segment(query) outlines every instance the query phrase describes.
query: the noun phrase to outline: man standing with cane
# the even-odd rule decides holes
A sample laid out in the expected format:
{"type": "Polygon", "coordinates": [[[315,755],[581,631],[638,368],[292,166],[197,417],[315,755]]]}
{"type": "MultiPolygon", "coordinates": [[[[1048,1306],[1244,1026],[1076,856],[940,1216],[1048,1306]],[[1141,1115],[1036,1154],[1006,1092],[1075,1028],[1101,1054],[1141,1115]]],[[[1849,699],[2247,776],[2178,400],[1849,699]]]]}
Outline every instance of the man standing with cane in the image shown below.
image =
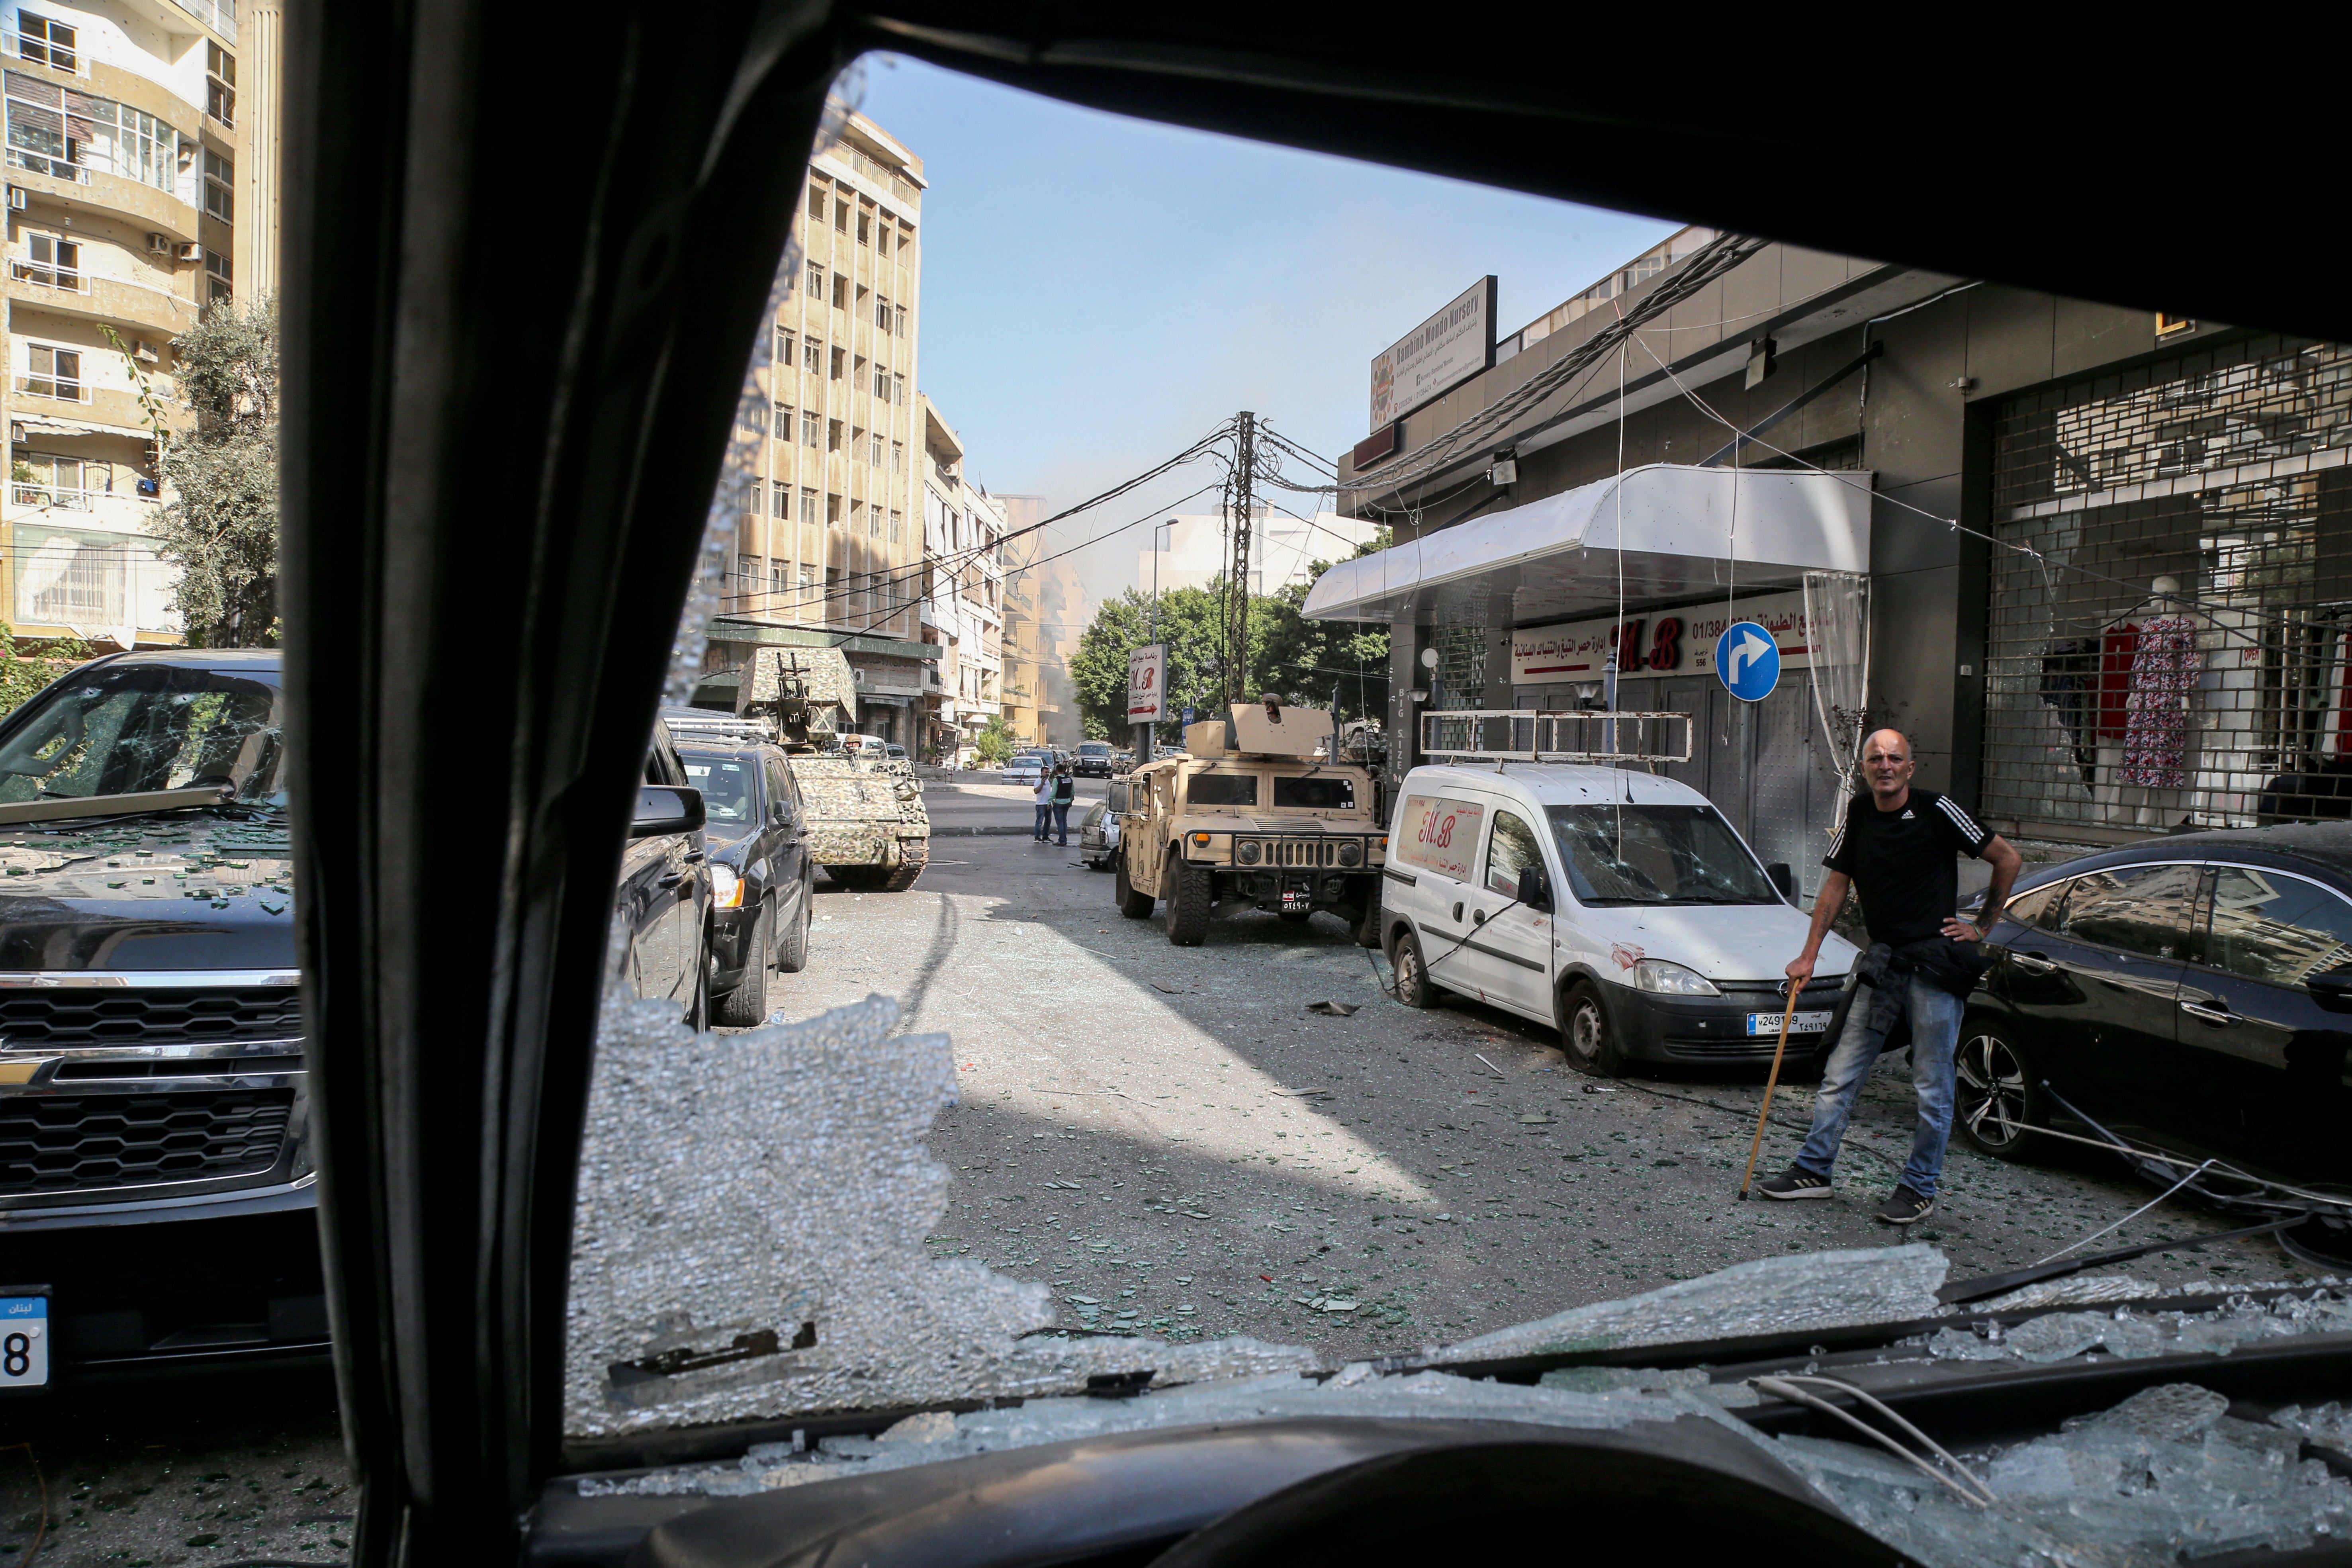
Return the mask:
{"type": "Polygon", "coordinates": [[[1794,990],[1812,977],[1819,950],[1851,887],[1858,893],[1872,947],[1855,967],[1859,977],[1817,1092],[1810,1134],[1789,1170],[1759,1184],[1767,1197],[1786,1200],[1830,1197],[1833,1163],[1860,1089],[1895,1024],[1907,1019],[1918,1121],[1909,1158],[1896,1190],[1874,1213],[1882,1222],[1907,1226],[1931,1214],[1953,1116],[1955,1050],[1966,999],[1986,965],[1979,941],[1999,918],[2022,861],[2015,849],[1947,796],[1910,787],[1914,768],[1909,741],[1895,730],[1880,730],[1865,740],[1861,763],[1869,793],[1854,799],[1823,863],[1827,869],[1803,952],[1785,968],[1794,990]],[[1958,918],[1957,853],[1985,859],[1993,868],[1979,925],[1958,918]]]}

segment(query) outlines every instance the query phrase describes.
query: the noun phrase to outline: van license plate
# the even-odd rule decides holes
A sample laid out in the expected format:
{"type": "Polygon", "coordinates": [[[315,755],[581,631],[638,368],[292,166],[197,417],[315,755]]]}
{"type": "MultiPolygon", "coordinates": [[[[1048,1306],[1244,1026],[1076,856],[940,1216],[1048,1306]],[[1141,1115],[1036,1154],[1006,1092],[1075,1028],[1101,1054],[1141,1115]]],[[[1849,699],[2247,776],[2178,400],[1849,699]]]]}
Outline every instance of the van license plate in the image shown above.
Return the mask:
{"type": "Polygon", "coordinates": [[[48,1300],[43,1296],[0,1297],[0,1389],[27,1389],[46,1386],[49,1380],[48,1300]]]}
{"type": "MultiPolygon", "coordinates": [[[[1819,1033],[1826,1030],[1833,1015],[1832,1010],[1796,1012],[1790,1019],[1790,1029],[1791,1034],[1819,1033]]],[[[1778,1037],[1783,1015],[1777,1013],[1752,1013],[1747,1016],[1747,1034],[1750,1037],[1778,1037]]]]}

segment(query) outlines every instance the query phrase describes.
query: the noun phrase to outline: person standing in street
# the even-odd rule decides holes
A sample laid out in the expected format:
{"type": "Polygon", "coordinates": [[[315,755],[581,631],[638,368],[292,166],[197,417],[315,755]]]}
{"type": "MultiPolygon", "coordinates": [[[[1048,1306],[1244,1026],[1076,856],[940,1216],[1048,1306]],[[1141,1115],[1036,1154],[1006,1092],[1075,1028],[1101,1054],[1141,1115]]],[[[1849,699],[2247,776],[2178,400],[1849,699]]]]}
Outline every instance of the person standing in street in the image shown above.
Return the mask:
{"type": "Polygon", "coordinates": [[[1067,847],[1067,816],[1075,798],[1075,778],[1070,765],[1065,763],[1055,769],[1053,781],[1052,808],[1058,846],[1067,847]]]}
{"type": "Polygon", "coordinates": [[[1051,826],[1054,783],[1051,769],[1040,762],[1037,781],[1033,790],[1035,816],[1034,837],[1036,842],[1046,842],[1051,826]]]}
{"type": "Polygon", "coordinates": [[[1769,1199],[1829,1198],[1835,1158],[1860,1089],[1895,1025],[1907,1020],[1918,1117],[1910,1155],[1895,1191],[1874,1213],[1882,1222],[1907,1226],[1932,1214],[1955,1102],[1954,1057],[1966,999],[1986,966],[1979,941],[2000,916],[2022,861],[2017,851],[1948,797],[1910,786],[1915,767],[1908,738],[1892,729],[1877,731],[1865,740],[1861,764],[1869,793],[1854,798],[1822,864],[1827,869],[1802,952],[1785,968],[1793,989],[1811,979],[1820,948],[1851,887],[1858,894],[1871,946],[1856,966],[1841,1029],[1816,1095],[1810,1133],[1789,1170],[1759,1184],[1769,1199]],[[1993,868],[1980,919],[1976,924],[1956,916],[1959,854],[1986,860],[1993,868]]]}

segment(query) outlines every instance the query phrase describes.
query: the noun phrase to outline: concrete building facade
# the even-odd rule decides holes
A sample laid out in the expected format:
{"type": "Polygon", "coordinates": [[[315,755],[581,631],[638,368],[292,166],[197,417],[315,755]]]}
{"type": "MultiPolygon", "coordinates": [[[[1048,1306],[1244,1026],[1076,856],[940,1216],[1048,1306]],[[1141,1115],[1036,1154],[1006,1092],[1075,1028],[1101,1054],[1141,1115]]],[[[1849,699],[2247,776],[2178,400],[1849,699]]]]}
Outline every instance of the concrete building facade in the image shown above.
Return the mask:
{"type": "MultiPolygon", "coordinates": [[[[1251,595],[1265,595],[1311,581],[1312,563],[1347,558],[1376,535],[1380,525],[1326,510],[1307,518],[1260,501],[1251,544],[1251,595]]],[[[1214,514],[1178,514],[1155,530],[1152,544],[1139,552],[1136,582],[1141,591],[1206,588],[1226,570],[1231,540],[1223,519],[1214,514]]]]}
{"type": "Polygon", "coordinates": [[[773,322],[765,414],[747,507],[739,522],[735,570],[712,629],[708,668],[715,674],[739,668],[760,644],[842,647],[859,679],[859,729],[911,748],[918,744],[938,648],[921,637],[923,427],[916,394],[920,318],[922,161],[873,121],[853,114],[837,143],[811,161],[796,229],[803,243],[802,275],[773,322]]]}
{"type": "MultiPolygon", "coordinates": [[[[2344,815],[2352,805],[2352,752],[2344,742],[2352,616],[2352,350],[1771,243],[1598,354],[1585,346],[1674,280],[1715,234],[1688,230],[1496,346],[1494,364],[1374,434],[1342,468],[1348,510],[1396,527],[1401,548],[1650,466],[1826,470],[1867,491],[1868,723],[1898,725],[1914,738],[1921,784],[1950,793],[2010,835],[2108,843],[2169,829],[2344,815]]],[[[1758,705],[1733,700],[1715,679],[1652,673],[1633,626],[1690,628],[1738,601],[1721,571],[1701,595],[1631,595],[1614,638],[1633,638],[1616,707],[1691,710],[1700,739],[1687,773],[1748,830],[1768,858],[1796,862],[1809,889],[1838,784],[1804,671],[1758,705]]],[[[1392,618],[1393,769],[1415,760],[1422,710],[1597,707],[1598,681],[1537,673],[1522,646],[1549,624],[1522,614],[1531,576],[1496,569],[1479,609],[1441,608],[1434,592],[1392,618]]]]}
{"type": "Polygon", "coordinates": [[[173,341],[216,300],[263,299],[274,289],[278,267],[280,7],[249,5],[241,24],[234,0],[30,0],[0,6],[6,126],[6,336],[9,370],[0,399],[11,439],[0,601],[18,637],[41,639],[76,632],[103,647],[181,642],[170,569],[156,556],[149,533],[163,504],[155,428],[179,426],[173,341]]]}
{"type": "Polygon", "coordinates": [[[938,650],[936,662],[927,666],[929,689],[919,751],[923,756],[952,766],[971,757],[978,736],[1002,710],[1003,674],[1003,537],[1008,526],[1003,504],[968,478],[963,443],[926,395],[918,398],[924,423],[922,641],[938,650]]]}

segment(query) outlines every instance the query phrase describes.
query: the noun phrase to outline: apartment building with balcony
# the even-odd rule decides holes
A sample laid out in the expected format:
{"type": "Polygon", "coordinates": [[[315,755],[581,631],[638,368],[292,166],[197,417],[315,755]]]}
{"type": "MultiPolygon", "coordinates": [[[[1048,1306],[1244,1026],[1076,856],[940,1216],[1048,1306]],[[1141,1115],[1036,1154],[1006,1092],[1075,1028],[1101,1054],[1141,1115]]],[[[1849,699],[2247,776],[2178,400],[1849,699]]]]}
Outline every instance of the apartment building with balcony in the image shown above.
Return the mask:
{"type": "Polygon", "coordinates": [[[1003,539],[1008,524],[1003,504],[969,479],[963,442],[926,395],[918,398],[924,428],[923,502],[925,570],[921,639],[938,651],[937,662],[928,667],[929,697],[920,746],[924,755],[952,764],[969,754],[982,731],[1003,710],[1003,539]]]}
{"type": "Polygon", "coordinates": [[[716,674],[739,668],[760,645],[842,647],[858,678],[860,730],[914,748],[937,649],[921,638],[923,438],[916,386],[919,323],[921,160],[871,120],[852,115],[838,143],[811,160],[797,226],[803,251],[799,279],[773,321],[765,416],[747,508],[740,520],[733,574],[713,627],[707,668],[716,674]]]}
{"type": "Polygon", "coordinates": [[[274,287],[277,254],[278,5],[248,6],[242,44],[235,0],[31,0],[0,5],[0,69],[5,69],[6,379],[0,398],[10,437],[11,473],[1,519],[0,604],[20,638],[37,639],[76,632],[104,647],[180,642],[170,569],[156,557],[149,532],[163,503],[155,436],[178,425],[173,342],[213,302],[274,287]]]}

